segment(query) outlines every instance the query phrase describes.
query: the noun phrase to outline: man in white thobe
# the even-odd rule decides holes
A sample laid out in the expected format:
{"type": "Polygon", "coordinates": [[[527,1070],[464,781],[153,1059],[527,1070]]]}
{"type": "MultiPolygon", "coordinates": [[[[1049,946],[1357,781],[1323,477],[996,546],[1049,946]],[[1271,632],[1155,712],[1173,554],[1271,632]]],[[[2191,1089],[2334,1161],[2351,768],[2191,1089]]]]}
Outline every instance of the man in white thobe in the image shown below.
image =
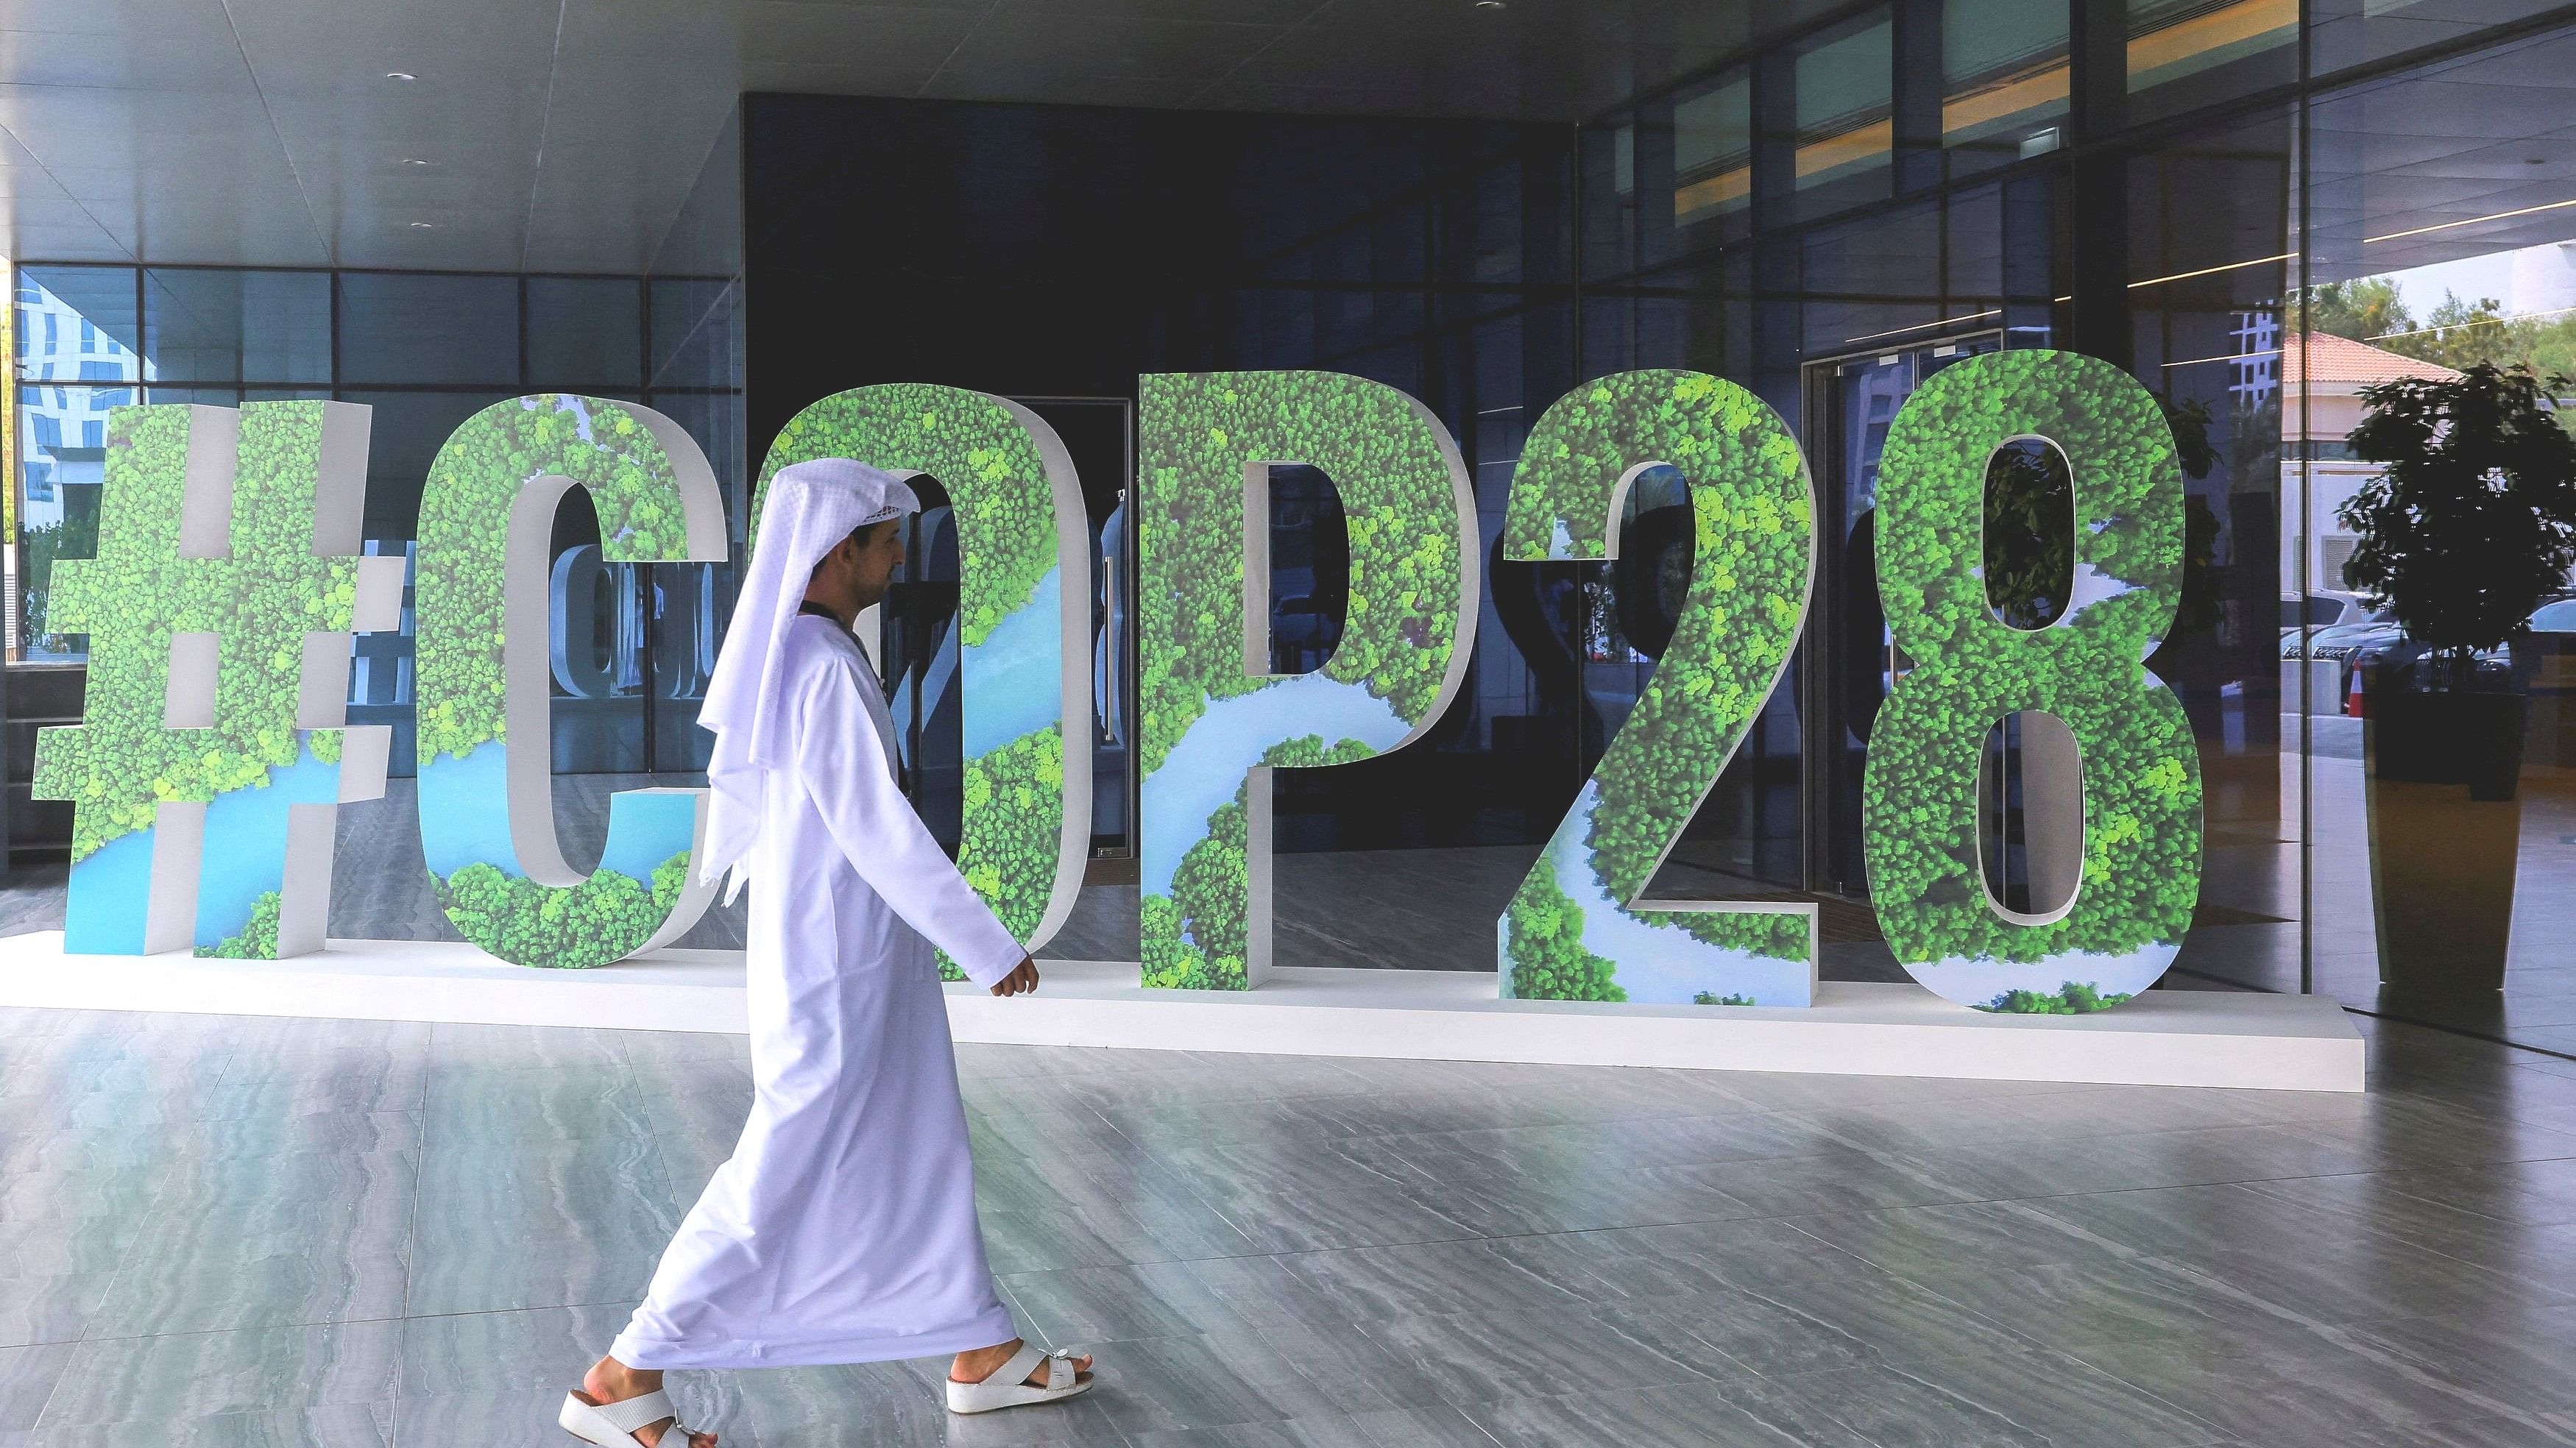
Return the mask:
{"type": "Polygon", "coordinates": [[[563,1408],[562,1425],[590,1443],[711,1446],[716,1436],[679,1427],[660,1385],[661,1370],[843,1364],[952,1354],[950,1408],[965,1413],[1068,1396],[1089,1386],[1088,1359],[1023,1346],[988,1270],[974,1204],[972,1162],[933,944],[996,996],[1036,989],[1036,965],[962,878],[896,785],[894,729],[879,680],[851,632],[860,611],[881,600],[902,557],[901,516],[919,507],[908,486],[879,470],[837,458],[786,467],[770,481],[754,556],[700,718],[715,734],[705,878],[754,879],[746,954],[755,1100],[738,1146],[681,1224],[632,1320],[563,1408]]]}

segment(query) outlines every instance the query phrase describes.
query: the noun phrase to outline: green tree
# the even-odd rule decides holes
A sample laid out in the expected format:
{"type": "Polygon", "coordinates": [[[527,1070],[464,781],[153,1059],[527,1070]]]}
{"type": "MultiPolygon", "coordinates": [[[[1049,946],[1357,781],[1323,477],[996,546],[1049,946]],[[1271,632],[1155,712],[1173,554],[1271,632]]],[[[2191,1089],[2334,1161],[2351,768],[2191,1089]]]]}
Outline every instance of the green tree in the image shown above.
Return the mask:
{"type": "Polygon", "coordinates": [[[2391,607],[2410,638],[2442,654],[2452,687],[2467,687],[2478,650],[2499,645],[2519,631],[2538,604],[2562,587],[2576,561],[2576,443],[2559,424],[2550,397],[2569,388],[2569,379],[2477,363],[2456,379],[2402,379],[2362,389],[2368,413],[2348,438],[2355,456],[2385,465],[2339,511],[2339,519],[2360,536],[2345,576],[2376,603],[2391,607]]]}
{"type": "Polygon", "coordinates": [[[1137,768],[1149,777],[1212,701],[1251,693],[1274,684],[1243,669],[1244,475],[1250,463],[1296,461],[1325,471],[1344,504],[1350,556],[1349,594],[1341,640],[1322,670],[1326,677],[1363,686],[1410,724],[1424,719],[1446,681],[1461,600],[1462,550],[1457,537],[1454,452],[1440,428],[1399,391],[1358,377],[1318,372],[1154,374],[1141,378],[1138,639],[1141,733],[1137,768]]]}
{"type": "Polygon", "coordinates": [[[2293,301],[2293,324],[2298,330],[2320,332],[2364,342],[2413,329],[2416,324],[2394,283],[2383,277],[2369,277],[2322,285],[2311,287],[2293,301]]]}
{"type": "Polygon", "coordinates": [[[434,873],[428,875],[439,903],[462,934],[481,949],[516,964],[578,969],[600,966],[625,958],[662,925],[684,889],[690,857],[684,850],[655,868],[650,884],[614,870],[596,870],[579,885],[558,889],[507,873],[489,863],[467,864],[443,880],[434,873]]]}
{"type": "MultiPolygon", "coordinates": [[[[296,728],[304,637],[309,632],[344,632],[351,627],[358,565],[355,556],[317,557],[312,542],[327,404],[272,401],[242,408],[234,450],[228,557],[181,558],[178,543],[190,460],[196,409],[176,404],[115,408],[108,419],[105,472],[90,559],[52,557],[44,629],[91,636],[83,724],[38,731],[33,797],[75,802],[72,855],[76,864],[113,839],[152,827],[161,802],[210,801],[223,792],[267,786],[270,770],[292,766],[307,746],[325,764],[339,759],[340,731],[296,728]],[[211,728],[164,728],[172,636],[181,632],[212,632],[222,648],[211,728]]],[[[56,550],[80,541],[66,533],[53,539],[56,550]]]]}
{"type": "Polygon", "coordinates": [[[480,744],[505,737],[503,598],[509,521],[521,488],[539,475],[563,476],[584,487],[598,520],[602,558],[612,562],[668,561],[686,558],[685,514],[671,461],[650,429],[623,404],[599,399],[545,393],[495,404],[472,415],[450,435],[433,460],[423,486],[415,577],[418,764],[425,769],[441,755],[464,756],[480,744]]]}
{"type": "Polygon", "coordinates": [[[252,959],[264,960],[277,958],[278,930],[283,897],[279,891],[268,891],[255,898],[250,916],[240,931],[212,946],[197,946],[193,953],[200,958],[252,959]]]}
{"type": "MultiPolygon", "coordinates": [[[[485,744],[507,741],[504,607],[510,520],[524,488],[539,477],[561,477],[583,487],[598,519],[602,558],[618,563],[687,559],[686,510],[676,465],[644,418],[624,403],[565,394],[541,394],[500,402],[473,414],[450,435],[431,463],[422,494],[416,569],[416,744],[424,808],[507,808],[504,800],[442,801],[433,776],[441,757],[463,758],[485,744]]],[[[589,967],[623,958],[651,939],[676,901],[685,851],[666,890],[661,875],[648,882],[602,867],[577,886],[552,887],[509,873],[497,861],[466,865],[434,884],[450,920],[470,943],[504,960],[527,966],[589,967]]]]}
{"type": "Polygon", "coordinates": [[[2085,1014],[2119,1005],[2133,998],[2129,993],[2102,993],[2095,984],[2069,981],[2055,993],[2016,989],[1997,995],[1981,1008],[1997,1013],[2016,1014],[2071,1015],[2085,1014]]]}
{"type": "Polygon", "coordinates": [[[2469,302],[2446,290],[2444,300],[2427,315],[2421,327],[2403,334],[2381,338],[2373,345],[2460,371],[2482,363],[2513,365],[2529,339],[2501,316],[2501,302],[2491,297],[2469,302]]]}
{"type": "MultiPolygon", "coordinates": [[[[1061,728],[1052,724],[1000,748],[964,761],[962,832],[959,859],[963,875],[1017,939],[1028,943],[1042,923],[1051,899],[1061,843],[1061,815],[1064,784],[1061,728]]],[[[964,980],[964,971],[940,951],[937,959],[943,979],[964,980]]]]}

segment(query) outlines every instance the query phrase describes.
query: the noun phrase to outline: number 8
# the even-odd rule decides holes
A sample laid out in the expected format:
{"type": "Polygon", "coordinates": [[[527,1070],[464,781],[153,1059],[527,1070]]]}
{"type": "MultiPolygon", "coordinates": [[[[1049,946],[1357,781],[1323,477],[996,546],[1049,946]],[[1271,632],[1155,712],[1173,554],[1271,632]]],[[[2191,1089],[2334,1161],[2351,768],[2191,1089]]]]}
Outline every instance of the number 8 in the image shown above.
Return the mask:
{"type": "Polygon", "coordinates": [[[2179,701],[2143,665],[2179,607],[2184,539],[2183,486],[2170,431],[2152,394],[2112,364],[2070,353],[2036,350],[1974,356],[1941,371],[1912,395],[1890,427],[1880,466],[1876,571],[1887,621],[1914,668],[1895,682],[1873,729],[1864,780],[1864,837],[1873,903],[1886,941],[1912,976],[1949,1000],[1987,1010],[2064,1013],[2113,1006],[2152,984],[2171,963],[2189,926],[2200,874],[2201,790],[2192,731],[2179,701]],[[1995,901],[1980,866],[1978,781],[1988,730],[2014,711],[2045,711],[2072,733],[2081,759],[2082,869],[2071,903],[2060,912],[2013,918],[1995,901]],[[2064,454],[2075,493],[2074,594],[2058,621],[2031,632],[2008,626],[1989,606],[1983,575],[1983,503],[1988,463],[2006,442],[2036,436],[2064,454]]]}

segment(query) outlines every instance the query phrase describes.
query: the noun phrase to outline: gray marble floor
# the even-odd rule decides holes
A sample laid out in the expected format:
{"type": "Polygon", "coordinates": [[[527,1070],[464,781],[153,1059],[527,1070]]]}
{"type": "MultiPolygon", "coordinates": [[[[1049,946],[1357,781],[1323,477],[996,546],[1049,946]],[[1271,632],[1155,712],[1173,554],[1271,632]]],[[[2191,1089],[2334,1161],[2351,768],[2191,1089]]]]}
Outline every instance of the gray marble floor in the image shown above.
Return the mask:
{"type": "MultiPolygon", "coordinates": [[[[1158,1448],[1643,1445],[2003,1445],[2456,1448],[2576,1443],[2576,1066],[2460,1038],[2370,1021],[2374,1091],[2340,1096],[974,1046],[960,1049],[987,1240],[1005,1292],[1031,1336],[1097,1350],[1104,1386],[1075,1404],[952,1422],[936,1401],[937,1362],[673,1376],[690,1412],[736,1445],[1082,1444],[1158,1448]]],[[[749,1096],[741,1041],[719,1036],[0,1010],[0,1445],[555,1445],[552,1405],[636,1300],[679,1214],[731,1146],[749,1096]]]]}

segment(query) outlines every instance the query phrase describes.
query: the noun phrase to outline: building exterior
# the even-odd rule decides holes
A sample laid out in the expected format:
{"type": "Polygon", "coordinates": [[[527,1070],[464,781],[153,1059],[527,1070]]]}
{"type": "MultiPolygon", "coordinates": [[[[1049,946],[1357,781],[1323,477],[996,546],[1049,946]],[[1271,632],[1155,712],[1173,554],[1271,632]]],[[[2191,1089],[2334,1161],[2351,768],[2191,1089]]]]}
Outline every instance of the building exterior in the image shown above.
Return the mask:
{"type": "Polygon", "coordinates": [[[2366,409],[2360,395],[2363,388],[2405,378],[2448,381],[2461,375],[2458,371],[2331,334],[2295,333],[2280,356],[2284,390],[2284,498],[2306,492],[2307,526],[2284,533],[2281,569],[2284,580],[2305,579],[2310,590],[2346,590],[2343,568],[2358,540],[2336,514],[2379,469],[2352,456],[2345,438],[2360,424],[2366,409]]]}

